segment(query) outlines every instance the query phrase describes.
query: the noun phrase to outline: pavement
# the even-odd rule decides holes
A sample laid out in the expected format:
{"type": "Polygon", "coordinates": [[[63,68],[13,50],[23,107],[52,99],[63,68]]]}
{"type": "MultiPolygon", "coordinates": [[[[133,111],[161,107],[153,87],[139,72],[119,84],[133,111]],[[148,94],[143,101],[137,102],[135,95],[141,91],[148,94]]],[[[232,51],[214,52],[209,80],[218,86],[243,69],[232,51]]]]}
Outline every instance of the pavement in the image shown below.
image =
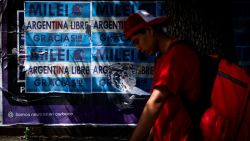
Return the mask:
{"type": "Polygon", "coordinates": [[[37,126],[30,126],[29,128],[29,132],[25,133],[27,125],[25,128],[24,126],[18,127],[14,126],[16,127],[0,127],[0,141],[127,141],[132,132],[134,128],[135,127],[90,127],[80,126],[74,127],[76,126],[69,127],[37,126]]]}
{"type": "Polygon", "coordinates": [[[0,136],[0,141],[126,141],[129,139],[127,138],[117,138],[101,137],[67,137],[63,136],[59,137],[49,137],[51,138],[45,137],[41,137],[43,136],[37,137],[33,137],[28,140],[26,140],[21,136],[0,136]]]}

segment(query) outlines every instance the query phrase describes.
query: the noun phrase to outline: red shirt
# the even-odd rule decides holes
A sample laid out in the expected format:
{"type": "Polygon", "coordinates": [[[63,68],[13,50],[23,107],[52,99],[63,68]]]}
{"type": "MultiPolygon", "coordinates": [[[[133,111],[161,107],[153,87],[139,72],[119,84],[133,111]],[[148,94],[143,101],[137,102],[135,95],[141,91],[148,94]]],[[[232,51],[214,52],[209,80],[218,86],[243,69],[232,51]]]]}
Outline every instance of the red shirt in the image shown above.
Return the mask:
{"type": "Polygon", "coordinates": [[[187,141],[190,135],[193,126],[191,118],[188,112],[186,107],[185,107],[181,98],[180,93],[184,94],[188,102],[193,103],[200,94],[200,64],[199,59],[196,53],[189,47],[183,44],[172,43],[171,47],[170,47],[166,53],[156,59],[154,75],[153,88],[157,86],[163,86],[171,92],[174,96],[166,100],[159,114],[153,127],[153,135],[155,141],[187,141]]]}

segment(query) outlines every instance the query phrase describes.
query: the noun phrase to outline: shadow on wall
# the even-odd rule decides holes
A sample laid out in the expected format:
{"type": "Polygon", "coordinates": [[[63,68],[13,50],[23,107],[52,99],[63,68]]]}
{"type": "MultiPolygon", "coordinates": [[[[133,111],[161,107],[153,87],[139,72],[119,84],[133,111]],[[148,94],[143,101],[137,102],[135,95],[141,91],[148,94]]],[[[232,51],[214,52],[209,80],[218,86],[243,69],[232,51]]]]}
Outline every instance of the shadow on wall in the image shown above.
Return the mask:
{"type": "Polygon", "coordinates": [[[175,36],[180,35],[184,39],[188,39],[192,40],[195,44],[198,51],[202,54],[206,54],[217,53],[230,61],[237,62],[237,60],[233,43],[233,31],[232,24],[231,5],[231,1],[224,0],[220,1],[212,0],[201,1],[197,0],[167,0],[166,3],[166,11],[167,15],[173,17],[173,21],[174,21],[169,29],[169,33],[175,36]]]}

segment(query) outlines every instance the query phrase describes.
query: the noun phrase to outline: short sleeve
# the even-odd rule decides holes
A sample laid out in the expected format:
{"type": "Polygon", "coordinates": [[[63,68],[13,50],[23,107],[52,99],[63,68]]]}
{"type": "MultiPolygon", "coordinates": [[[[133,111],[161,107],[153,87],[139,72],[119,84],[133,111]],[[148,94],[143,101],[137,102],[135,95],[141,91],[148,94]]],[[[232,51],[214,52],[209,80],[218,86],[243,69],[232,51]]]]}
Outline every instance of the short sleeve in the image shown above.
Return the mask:
{"type": "Polygon", "coordinates": [[[176,94],[181,91],[185,91],[186,94],[192,93],[192,94],[188,96],[194,95],[193,96],[198,94],[199,85],[200,81],[200,71],[199,60],[197,54],[190,48],[184,45],[178,45],[174,47],[170,50],[170,51],[162,56],[156,60],[153,85],[152,89],[158,86],[166,86],[171,93],[176,94]]]}
{"type": "Polygon", "coordinates": [[[167,86],[170,91],[174,94],[176,94],[178,90],[179,89],[180,89],[183,78],[185,74],[185,70],[182,65],[179,58],[176,55],[176,51],[174,50],[170,52],[168,53],[170,54],[162,56],[156,63],[154,82],[154,83],[153,87],[162,86],[167,86]]]}

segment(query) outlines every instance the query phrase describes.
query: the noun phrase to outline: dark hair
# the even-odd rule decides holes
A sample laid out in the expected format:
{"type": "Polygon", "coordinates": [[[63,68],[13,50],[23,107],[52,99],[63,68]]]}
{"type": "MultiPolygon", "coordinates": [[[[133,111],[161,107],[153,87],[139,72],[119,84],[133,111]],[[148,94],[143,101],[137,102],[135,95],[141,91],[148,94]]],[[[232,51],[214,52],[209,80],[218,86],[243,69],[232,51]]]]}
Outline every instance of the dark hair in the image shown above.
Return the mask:
{"type": "Polygon", "coordinates": [[[156,25],[151,27],[158,33],[165,36],[169,36],[167,33],[165,29],[167,28],[163,26],[161,26],[157,25],[159,26],[156,25]]]}
{"type": "MultiPolygon", "coordinates": [[[[170,37],[169,36],[164,28],[165,28],[167,27],[163,27],[158,25],[159,26],[155,25],[151,27],[153,28],[153,30],[162,35],[166,36],[170,37]]],[[[139,30],[134,33],[133,35],[140,34],[144,34],[145,32],[145,28],[143,28],[139,30]]]]}
{"type": "Polygon", "coordinates": [[[140,29],[131,35],[141,34],[144,34],[145,32],[145,28],[142,28],[140,29]]]}

